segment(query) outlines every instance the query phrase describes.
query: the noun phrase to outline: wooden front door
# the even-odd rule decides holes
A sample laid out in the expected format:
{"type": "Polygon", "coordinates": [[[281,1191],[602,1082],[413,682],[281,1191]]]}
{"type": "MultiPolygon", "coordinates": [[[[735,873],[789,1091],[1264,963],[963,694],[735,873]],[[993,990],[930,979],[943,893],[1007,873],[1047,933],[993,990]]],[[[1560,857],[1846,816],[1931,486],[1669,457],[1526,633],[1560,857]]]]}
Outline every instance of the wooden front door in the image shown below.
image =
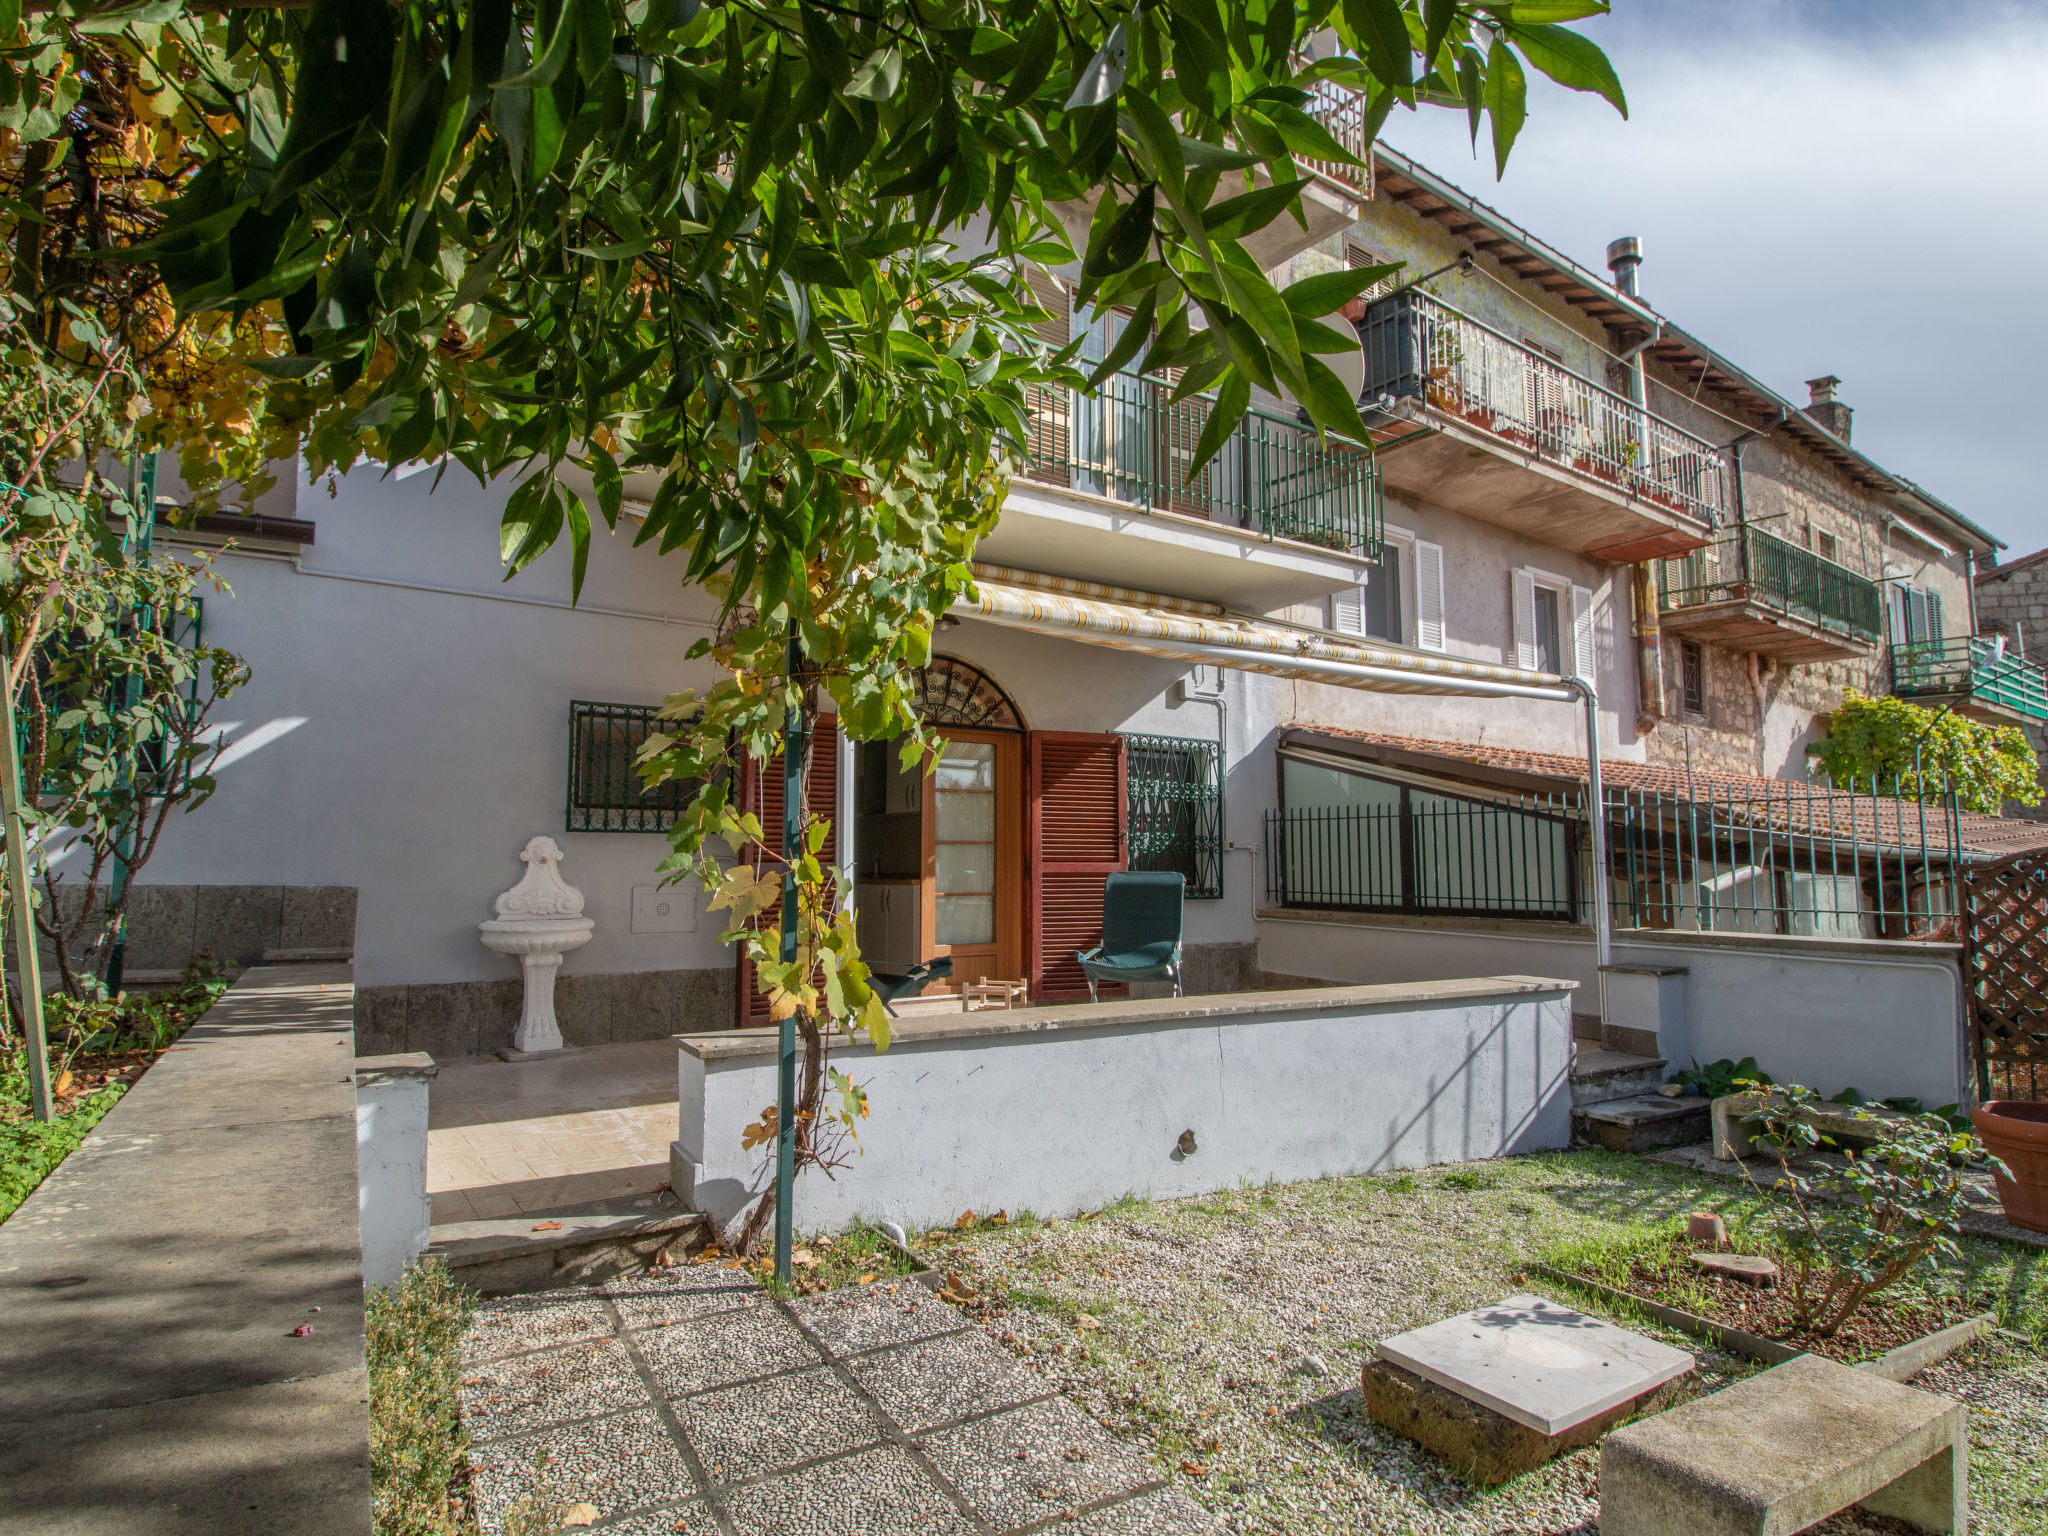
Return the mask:
{"type": "Polygon", "coordinates": [[[1023,760],[1021,739],[1014,733],[948,729],[942,732],[945,744],[932,773],[923,782],[923,932],[930,936],[929,954],[953,958],[954,972],[950,985],[931,989],[957,992],[965,984],[987,978],[1024,978],[1023,760]]]}

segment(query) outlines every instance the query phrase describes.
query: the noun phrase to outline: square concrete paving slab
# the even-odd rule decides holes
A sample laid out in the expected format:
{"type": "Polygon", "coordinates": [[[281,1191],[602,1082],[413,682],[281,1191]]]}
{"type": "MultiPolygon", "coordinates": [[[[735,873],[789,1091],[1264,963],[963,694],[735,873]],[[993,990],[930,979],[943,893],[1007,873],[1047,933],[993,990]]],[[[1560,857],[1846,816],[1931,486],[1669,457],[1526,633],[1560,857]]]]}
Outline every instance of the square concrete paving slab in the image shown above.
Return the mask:
{"type": "Polygon", "coordinates": [[[1073,1522],[1063,1522],[1055,1528],[1059,1536],[1223,1536],[1225,1528],[1219,1519],[1177,1488],[1162,1487],[1079,1516],[1073,1522]]]}
{"type": "Polygon", "coordinates": [[[1648,1393],[1694,1367],[1689,1354],[1533,1295],[1523,1294],[1382,1341],[1377,1356],[1543,1434],[1554,1435],[1618,1405],[1648,1393]]]}
{"type": "Polygon", "coordinates": [[[565,1503],[588,1502],[604,1516],[697,1495],[700,1487],[656,1410],[648,1407],[474,1447],[470,1450],[471,1487],[481,1527],[487,1534],[501,1531],[506,1516],[521,1498],[536,1491],[536,1458],[545,1455],[545,1464],[539,1475],[550,1495],[565,1503]]]}
{"type": "Polygon", "coordinates": [[[599,1289],[617,1308],[624,1326],[629,1330],[665,1326],[736,1307],[766,1303],[766,1294],[755,1280],[742,1270],[726,1268],[723,1264],[681,1266],[656,1273],[623,1276],[609,1281],[599,1289]]]}
{"type": "Polygon", "coordinates": [[[967,1328],[963,1316],[915,1281],[905,1279],[831,1292],[796,1302],[793,1312],[830,1352],[843,1357],[873,1349],[967,1328]]]}
{"type": "Polygon", "coordinates": [[[727,1492],[727,1508],[736,1536],[917,1536],[968,1536],[976,1530],[945,1491],[901,1448],[886,1445],[727,1492]]]}
{"type": "Polygon", "coordinates": [[[997,1345],[974,1329],[871,1352],[849,1363],[860,1384],[907,1433],[917,1434],[953,1420],[1015,1406],[1050,1394],[1045,1382],[1015,1362],[997,1345]]]}
{"type": "Polygon", "coordinates": [[[1064,1398],[1054,1398],[931,1434],[921,1442],[942,1475],[954,1483],[978,1517],[1005,1529],[1052,1518],[1080,1506],[1131,1491],[1158,1480],[1145,1461],[1064,1398]]]}
{"type": "Polygon", "coordinates": [[[464,1378],[461,1390],[463,1414],[474,1438],[481,1441],[507,1437],[650,1403],[648,1392],[623,1344],[609,1339],[568,1344],[546,1351],[511,1357],[483,1367],[464,1378]]]}
{"type": "Polygon", "coordinates": [[[697,1500],[648,1511],[602,1526],[606,1536],[717,1536],[719,1528],[708,1507],[697,1500]]]}
{"type": "Polygon", "coordinates": [[[610,1336],[616,1331],[612,1315],[601,1299],[591,1293],[555,1292],[486,1301],[479,1306],[463,1342],[462,1353],[465,1365],[473,1367],[512,1355],[575,1341],[610,1336]]]}
{"type": "Polygon", "coordinates": [[[701,1317],[679,1326],[644,1330],[631,1335],[648,1364],[661,1394],[671,1398],[820,1363],[821,1356],[781,1310],[772,1306],[748,1306],[701,1317]]]}
{"type": "Polygon", "coordinates": [[[820,1368],[700,1393],[675,1404],[688,1440],[713,1483],[742,1481],[809,1461],[880,1443],[888,1436],[885,1425],[873,1409],[829,1368],[820,1368]]]}

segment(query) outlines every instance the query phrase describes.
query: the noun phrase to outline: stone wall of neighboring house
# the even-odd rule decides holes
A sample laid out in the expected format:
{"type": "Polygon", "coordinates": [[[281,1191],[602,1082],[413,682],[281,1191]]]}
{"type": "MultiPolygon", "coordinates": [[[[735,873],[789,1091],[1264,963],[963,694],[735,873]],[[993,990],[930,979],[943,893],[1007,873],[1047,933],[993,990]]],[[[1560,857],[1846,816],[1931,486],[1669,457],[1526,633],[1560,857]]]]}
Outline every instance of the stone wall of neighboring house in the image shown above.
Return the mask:
{"type": "MultiPolygon", "coordinates": [[[[2038,664],[2048,665],[2048,549],[1982,570],[1975,581],[1979,628],[1983,633],[2006,636],[2009,647],[2038,664]]],[[[2048,726],[2036,723],[2023,728],[2041,765],[2039,776],[2045,794],[2042,803],[2032,808],[2008,807],[2009,812],[2048,819],[2048,726]]]]}

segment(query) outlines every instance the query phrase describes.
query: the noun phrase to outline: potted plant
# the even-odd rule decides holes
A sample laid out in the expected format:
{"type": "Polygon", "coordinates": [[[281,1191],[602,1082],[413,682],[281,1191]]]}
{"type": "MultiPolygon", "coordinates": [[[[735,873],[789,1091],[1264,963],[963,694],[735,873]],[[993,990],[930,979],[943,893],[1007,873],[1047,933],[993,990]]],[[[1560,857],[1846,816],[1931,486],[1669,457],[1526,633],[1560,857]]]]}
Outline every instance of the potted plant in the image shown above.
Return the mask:
{"type": "Polygon", "coordinates": [[[1972,1109],[1971,1120],[1987,1148],[2003,1165],[2002,1172],[1994,1166],[1994,1176],[2006,1219],[2018,1227],[2048,1233],[2048,1103],[1993,1099],[1972,1109]]]}

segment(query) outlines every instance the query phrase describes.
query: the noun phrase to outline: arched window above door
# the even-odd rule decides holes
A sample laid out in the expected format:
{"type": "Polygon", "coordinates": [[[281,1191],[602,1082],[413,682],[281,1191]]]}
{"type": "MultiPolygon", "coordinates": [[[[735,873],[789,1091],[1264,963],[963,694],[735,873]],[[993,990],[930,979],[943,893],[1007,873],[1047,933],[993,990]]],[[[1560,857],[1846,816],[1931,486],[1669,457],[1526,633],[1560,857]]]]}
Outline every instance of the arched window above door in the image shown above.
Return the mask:
{"type": "Polygon", "coordinates": [[[983,670],[959,658],[937,654],[927,666],[915,672],[915,707],[920,718],[928,725],[963,729],[1024,731],[1021,713],[1003,689],[983,670]]]}

